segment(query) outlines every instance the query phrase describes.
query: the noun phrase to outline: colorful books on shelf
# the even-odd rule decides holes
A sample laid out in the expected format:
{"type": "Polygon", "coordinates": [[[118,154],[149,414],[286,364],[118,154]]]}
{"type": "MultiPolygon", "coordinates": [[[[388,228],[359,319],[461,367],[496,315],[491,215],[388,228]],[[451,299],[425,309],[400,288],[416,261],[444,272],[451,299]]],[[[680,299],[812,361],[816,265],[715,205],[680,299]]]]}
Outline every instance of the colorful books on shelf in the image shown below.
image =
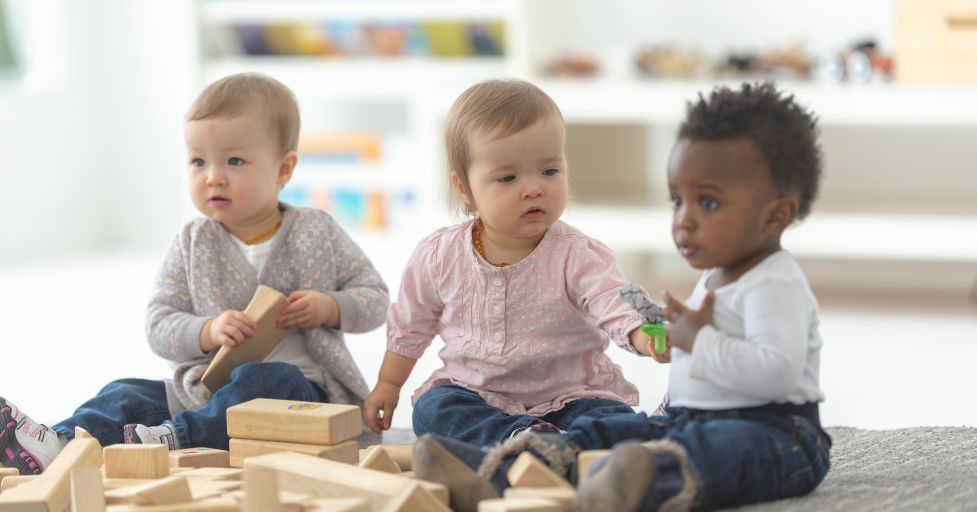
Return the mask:
{"type": "Polygon", "coordinates": [[[499,57],[504,55],[505,24],[500,20],[481,22],[440,21],[362,22],[333,21],[317,23],[287,23],[235,24],[228,27],[225,37],[232,40],[219,46],[242,55],[253,56],[371,57],[390,57],[413,56],[444,58],[475,57],[499,57]]]}
{"type": "Polygon", "coordinates": [[[417,204],[416,194],[412,189],[400,188],[386,190],[374,187],[337,186],[321,185],[290,184],[285,187],[280,196],[282,201],[297,206],[314,207],[328,212],[342,225],[352,227],[362,227],[374,230],[382,230],[406,224],[416,210],[417,204]]]}
{"type": "Polygon", "coordinates": [[[361,163],[375,165],[381,161],[383,144],[380,134],[369,132],[332,132],[328,133],[318,133],[301,136],[298,145],[298,151],[303,162],[308,161],[319,163],[361,163]]]}

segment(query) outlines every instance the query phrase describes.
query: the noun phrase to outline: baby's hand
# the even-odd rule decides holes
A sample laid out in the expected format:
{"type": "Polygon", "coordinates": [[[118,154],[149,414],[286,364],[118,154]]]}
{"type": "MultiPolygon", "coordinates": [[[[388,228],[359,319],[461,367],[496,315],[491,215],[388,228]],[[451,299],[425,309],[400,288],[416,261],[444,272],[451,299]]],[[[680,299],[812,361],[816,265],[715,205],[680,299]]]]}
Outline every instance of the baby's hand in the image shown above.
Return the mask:
{"type": "Polygon", "coordinates": [[[715,298],[715,291],[709,291],[706,295],[699,310],[693,310],[688,308],[665,291],[663,295],[666,306],[664,314],[668,322],[666,326],[669,344],[691,354],[695,337],[702,327],[711,323],[713,305],[715,298]]]}
{"type": "Polygon", "coordinates": [[[383,430],[390,430],[393,412],[399,402],[400,387],[392,384],[380,381],[377,385],[364,401],[364,419],[368,427],[375,433],[379,433],[383,430]]]}
{"type": "Polygon", "coordinates": [[[218,344],[233,347],[240,345],[255,335],[256,324],[251,318],[242,312],[234,310],[228,310],[223,312],[211,321],[210,320],[209,329],[210,340],[218,344]]]}
{"type": "Polygon", "coordinates": [[[643,332],[642,328],[635,328],[629,335],[630,342],[640,354],[651,356],[656,361],[663,364],[670,362],[670,348],[667,349],[664,354],[657,354],[654,350],[654,340],[643,332]]]}
{"type": "Polygon", "coordinates": [[[309,328],[324,325],[333,328],[338,328],[340,324],[338,305],[332,295],[312,290],[300,290],[291,293],[288,298],[288,303],[282,310],[277,320],[277,325],[281,329],[289,330],[297,328],[309,328]]]}

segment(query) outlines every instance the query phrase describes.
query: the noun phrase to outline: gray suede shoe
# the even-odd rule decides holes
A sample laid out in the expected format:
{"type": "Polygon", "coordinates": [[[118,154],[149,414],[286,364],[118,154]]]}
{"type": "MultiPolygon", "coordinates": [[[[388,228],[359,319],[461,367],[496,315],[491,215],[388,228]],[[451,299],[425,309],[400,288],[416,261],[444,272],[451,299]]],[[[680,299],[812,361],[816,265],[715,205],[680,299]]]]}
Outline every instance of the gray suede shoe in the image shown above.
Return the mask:
{"type": "Polygon", "coordinates": [[[450,452],[436,439],[428,434],[415,441],[413,452],[412,468],[416,477],[428,481],[445,485],[449,491],[451,508],[456,512],[477,512],[479,500],[499,498],[500,494],[494,489],[486,479],[480,477],[473,468],[450,452]]]}

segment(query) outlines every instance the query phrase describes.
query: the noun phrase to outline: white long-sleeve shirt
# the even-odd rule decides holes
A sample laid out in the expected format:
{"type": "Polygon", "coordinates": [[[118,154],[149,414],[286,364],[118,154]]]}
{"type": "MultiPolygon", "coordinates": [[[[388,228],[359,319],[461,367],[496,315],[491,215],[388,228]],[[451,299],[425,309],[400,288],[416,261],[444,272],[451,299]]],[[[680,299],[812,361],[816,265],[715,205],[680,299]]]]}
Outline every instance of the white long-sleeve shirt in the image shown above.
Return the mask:
{"type": "MultiPolygon", "coordinates": [[[[706,410],[740,408],[776,403],[799,404],[822,401],[825,397],[819,386],[820,349],[823,343],[818,330],[819,322],[818,303],[801,268],[787,251],[782,250],[771,255],[734,282],[717,289],[712,322],[697,333],[691,354],[679,349],[673,350],[669,387],[671,405],[706,410]]],[[[706,284],[715,270],[711,268],[704,273],[685,305],[698,310],[707,292],[706,284]]]]}

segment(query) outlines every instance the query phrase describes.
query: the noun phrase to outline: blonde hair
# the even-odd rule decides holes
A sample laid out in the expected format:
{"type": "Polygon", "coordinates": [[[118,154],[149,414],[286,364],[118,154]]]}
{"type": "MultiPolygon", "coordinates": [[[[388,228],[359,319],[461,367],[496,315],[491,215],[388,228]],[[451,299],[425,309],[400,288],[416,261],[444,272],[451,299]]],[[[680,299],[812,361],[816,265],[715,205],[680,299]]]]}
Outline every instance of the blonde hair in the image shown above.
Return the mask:
{"type": "MultiPolygon", "coordinates": [[[[444,138],[447,155],[448,172],[456,172],[465,189],[470,191],[468,172],[471,160],[470,136],[477,131],[494,132],[501,137],[509,136],[526,128],[548,115],[556,116],[562,122],[562,115],[556,103],[542,90],[528,81],[511,79],[485,81],[472,86],[462,93],[453,103],[446,118],[444,138]]],[[[452,186],[451,201],[454,210],[469,216],[475,214],[475,209],[461,200],[452,186]]]]}
{"type": "Polygon", "coordinates": [[[266,117],[272,129],[277,135],[279,144],[283,152],[296,150],[300,125],[300,118],[296,97],[290,89],[277,80],[261,73],[246,72],[227,76],[212,83],[195,99],[186,116],[186,121],[196,121],[220,117],[234,117],[241,114],[249,108],[258,108],[266,117]]]}

